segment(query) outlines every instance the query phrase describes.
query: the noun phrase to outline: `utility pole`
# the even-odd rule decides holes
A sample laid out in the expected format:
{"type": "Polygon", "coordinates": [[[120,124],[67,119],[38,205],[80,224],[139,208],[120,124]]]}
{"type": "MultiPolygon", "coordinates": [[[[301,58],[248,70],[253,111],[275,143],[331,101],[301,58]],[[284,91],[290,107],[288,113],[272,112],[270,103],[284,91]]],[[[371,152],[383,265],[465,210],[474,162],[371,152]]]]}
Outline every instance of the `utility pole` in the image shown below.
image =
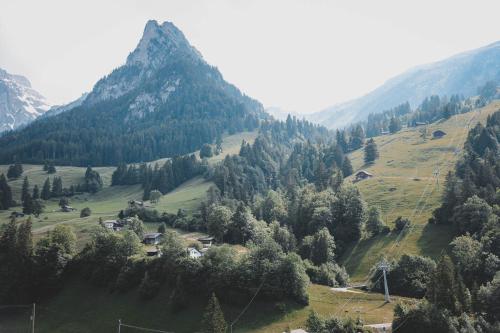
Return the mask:
{"type": "Polygon", "coordinates": [[[385,293],[384,298],[385,302],[390,302],[390,298],[389,293],[387,281],[386,272],[389,268],[389,266],[385,259],[379,264],[379,269],[382,269],[383,273],[384,281],[384,287],[385,293]]]}
{"type": "Polygon", "coordinates": [[[35,331],[35,303],[33,303],[31,321],[31,329],[32,333],[36,332],[35,331]]]}
{"type": "Polygon", "coordinates": [[[440,169],[438,166],[434,171],[434,173],[433,174],[436,180],[437,187],[439,190],[439,183],[440,169]]]}

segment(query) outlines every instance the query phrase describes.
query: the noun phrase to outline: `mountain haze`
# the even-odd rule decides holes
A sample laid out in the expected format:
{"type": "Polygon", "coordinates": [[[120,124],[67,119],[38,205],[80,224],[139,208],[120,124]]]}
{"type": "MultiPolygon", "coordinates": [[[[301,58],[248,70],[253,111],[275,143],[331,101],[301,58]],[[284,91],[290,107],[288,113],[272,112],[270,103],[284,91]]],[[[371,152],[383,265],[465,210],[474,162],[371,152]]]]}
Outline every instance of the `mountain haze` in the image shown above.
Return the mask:
{"type": "Polygon", "coordinates": [[[50,107],[45,99],[40,93],[33,89],[29,80],[25,76],[11,74],[0,68],[0,132],[13,129],[28,123],[48,110],[50,107]]]}
{"type": "Polygon", "coordinates": [[[462,53],[438,62],[416,67],[391,79],[375,90],[359,98],[327,108],[308,117],[312,121],[316,122],[331,128],[341,127],[350,123],[366,119],[369,114],[381,112],[408,101],[412,107],[416,107],[426,97],[432,95],[444,95],[461,94],[466,97],[475,95],[478,87],[489,81],[500,82],[500,41],[481,48],[462,53]]]}
{"type": "Polygon", "coordinates": [[[76,103],[74,108],[53,116],[34,122],[26,128],[0,138],[0,161],[10,162],[15,155],[24,161],[39,162],[45,159],[52,159],[61,164],[86,165],[108,165],[123,162],[140,162],[187,153],[199,149],[203,143],[211,143],[224,132],[234,133],[257,128],[260,119],[267,117],[260,103],[244,95],[234,86],[226,82],[217,68],[206,63],[202,56],[187,40],[181,31],[170,22],[159,24],[155,21],[149,21],[137,46],[128,56],[124,65],[114,70],[97,82],[91,92],[76,103]]]}

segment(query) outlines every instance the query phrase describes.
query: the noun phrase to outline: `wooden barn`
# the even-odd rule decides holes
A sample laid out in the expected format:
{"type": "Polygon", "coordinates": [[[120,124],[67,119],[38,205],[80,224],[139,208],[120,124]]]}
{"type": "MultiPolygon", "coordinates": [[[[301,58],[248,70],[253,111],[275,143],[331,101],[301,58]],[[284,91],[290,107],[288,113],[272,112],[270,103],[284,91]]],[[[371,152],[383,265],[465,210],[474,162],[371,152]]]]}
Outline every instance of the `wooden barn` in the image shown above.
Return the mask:
{"type": "Polygon", "coordinates": [[[359,181],[366,179],[368,179],[373,177],[373,174],[370,173],[365,170],[359,170],[355,175],[355,180],[356,182],[359,181]]]}
{"type": "Polygon", "coordinates": [[[447,134],[443,131],[441,130],[437,130],[432,133],[434,139],[436,139],[441,138],[447,134]]]}

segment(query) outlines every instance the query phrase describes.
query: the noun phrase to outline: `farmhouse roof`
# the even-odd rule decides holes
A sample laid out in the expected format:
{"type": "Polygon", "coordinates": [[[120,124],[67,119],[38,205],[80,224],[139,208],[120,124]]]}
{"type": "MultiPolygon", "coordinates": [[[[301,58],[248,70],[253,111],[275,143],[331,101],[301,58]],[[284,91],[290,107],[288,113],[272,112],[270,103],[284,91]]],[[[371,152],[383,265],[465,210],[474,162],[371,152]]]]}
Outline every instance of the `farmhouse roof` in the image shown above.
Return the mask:
{"type": "Polygon", "coordinates": [[[208,237],[202,237],[198,238],[198,241],[213,241],[214,239],[215,238],[210,236],[208,237]]]}
{"type": "Polygon", "coordinates": [[[163,234],[159,233],[148,233],[144,235],[144,239],[154,239],[159,237],[163,234]]]}

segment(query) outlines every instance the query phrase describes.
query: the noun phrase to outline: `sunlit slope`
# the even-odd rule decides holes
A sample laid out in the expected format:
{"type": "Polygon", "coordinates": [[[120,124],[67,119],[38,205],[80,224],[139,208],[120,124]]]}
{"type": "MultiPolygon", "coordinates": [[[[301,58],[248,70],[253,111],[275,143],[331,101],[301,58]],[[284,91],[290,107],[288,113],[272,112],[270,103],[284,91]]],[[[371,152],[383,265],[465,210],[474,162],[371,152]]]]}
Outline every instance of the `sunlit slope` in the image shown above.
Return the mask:
{"type": "Polygon", "coordinates": [[[461,156],[463,145],[470,127],[475,126],[478,121],[485,122],[487,116],[500,109],[500,101],[495,101],[485,107],[472,112],[455,116],[447,120],[415,128],[406,129],[398,133],[375,138],[380,156],[373,165],[364,165],[363,150],[356,151],[350,156],[355,172],[362,169],[374,174],[373,178],[361,181],[356,183],[368,204],[380,206],[384,219],[392,229],[394,220],[399,216],[410,218],[413,224],[407,235],[396,245],[397,235],[393,233],[357,243],[343,259],[346,267],[354,280],[362,281],[366,278],[370,268],[384,255],[390,258],[406,253],[418,254],[437,257],[451,240],[451,231],[446,227],[426,224],[432,212],[440,203],[445,178],[448,171],[452,170],[457,160],[461,156]],[[439,129],[447,133],[443,138],[432,139],[432,132],[439,129]],[[426,127],[427,133],[425,140],[422,133],[426,127]]]}

